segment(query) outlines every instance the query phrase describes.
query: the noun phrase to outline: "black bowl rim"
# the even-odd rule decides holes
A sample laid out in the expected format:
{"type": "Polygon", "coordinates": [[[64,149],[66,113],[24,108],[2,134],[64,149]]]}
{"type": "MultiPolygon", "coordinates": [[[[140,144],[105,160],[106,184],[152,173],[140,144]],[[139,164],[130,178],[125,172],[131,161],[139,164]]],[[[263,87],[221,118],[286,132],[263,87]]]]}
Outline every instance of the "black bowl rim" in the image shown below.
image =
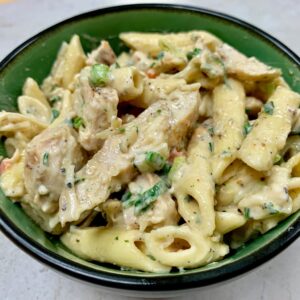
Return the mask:
{"type": "MultiPolygon", "coordinates": [[[[252,255],[241,259],[217,270],[208,270],[200,273],[188,274],[184,274],[177,276],[160,277],[159,273],[156,277],[149,278],[145,278],[108,273],[95,270],[64,258],[50,251],[39,244],[23,232],[0,210],[0,228],[3,233],[20,248],[39,261],[55,269],[76,279],[102,286],[126,290],[147,291],[162,291],[179,290],[197,288],[222,282],[233,278],[253,269],[274,257],[288,246],[300,236],[300,217],[284,232],[275,239],[256,252],[252,255]]],[[[114,13],[128,10],[147,9],[153,9],[172,10],[205,14],[225,20],[251,31],[259,35],[279,49],[300,67],[300,57],[277,39],[257,27],[230,15],[198,7],[179,4],[165,4],[153,3],[151,4],[133,4],[107,7],[90,11],[85,13],[74,16],[47,28],[25,41],[6,56],[0,63],[0,72],[24,49],[33,43],[41,36],[62,25],[78,20],[101,14],[114,13]]]]}

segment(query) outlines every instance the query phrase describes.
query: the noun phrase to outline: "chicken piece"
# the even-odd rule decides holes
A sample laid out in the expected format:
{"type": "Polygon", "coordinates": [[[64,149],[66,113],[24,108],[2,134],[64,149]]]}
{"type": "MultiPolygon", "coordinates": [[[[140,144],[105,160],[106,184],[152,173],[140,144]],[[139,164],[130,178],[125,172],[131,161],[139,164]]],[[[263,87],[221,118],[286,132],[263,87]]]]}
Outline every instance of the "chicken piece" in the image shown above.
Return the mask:
{"type": "Polygon", "coordinates": [[[27,146],[25,153],[25,165],[24,176],[25,186],[31,200],[42,212],[51,214],[58,210],[58,200],[65,183],[66,170],[72,165],[74,166],[76,170],[80,169],[85,161],[85,156],[76,140],[77,136],[76,132],[66,124],[63,124],[55,128],[50,128],[44,131],[33,139],[27,146]]]}
{"type": "Polygon", "coordinates": [[[146,151],[152,151],[156,147],[162,147],[166,152],[170,151],[167,149],[181,144],[187,133],[194,124],[198,117],[199,97],[199,93],[194,93],[189,97],[181,97],[172,101],[158,101],[152,105],[131,122],[125,125],[123,133],[108,137],[103,146],[88,162],[80,171],[76,173],[76,178],[83,178],[77,185],[65,187],[61,195],[59,204],[60,208],[59,213],[62,225],[76,220],[80,218],[81,214],[92,209],[107,200],[112,192],[120,191],[123,186],[131,181],[136,174],[134,163],[139,162],[142,156],[145,156],[146,151]],[[151,125],[152,126],[150,131],[145,130],[151,125]]]}
{"type": "Polygon", "coordinates": [[[112,65],[116,60],[116,56],[113,50],[110,45],[106,40],[102,40],[100,46],[96,49],[94,50],[90,53],[88,55],[87,62],[86,60],[87,65],[101,64],[112,65]]]}
{"type": "Polygon", "coordinates": [[[135,176],[136,172],[133,165],[133,158],[132,154],[122,152],[120,145],[125,142],[124,136],[120,134],[107,139],[103,146],[88,162],[80,171],[76,173],[76,178],[82,179],[78,184],[65,187],[60,197],[60,219],[63,226],[67,222],[75,221],[79,219],[82,213],[95,207],[108,199],[109,195],[114,192],[121,190],[123,184],[128,182],[135,176]]]}
{"type": "MultiPolygon", "coordinates": [[[[154,198],[148,206],[144,208],[144,210],[139,213],[136,212],[136,207],[132,206],[127,207],[125,206],[123,210],[123,216],[125,225],[127,229],[138,229],[144,231],[168,225],[176,225],[179,219],[179,217],[174,200],[171,197],[170,193],[166,190],[162,190],[156,199],[154,198]]],[[[160,177],[154,174],[147,173],[139,176],[135,181],[130,183],[128,187],[131,194],[132,194],[131,198],[136,198],[137,200],[140,195],[148,191],[152,188],[159,186],[160,181],[160,177]]],[[[146,201],[149,199],[145,199],[145,203],[146,201]]]]}
{"type": "Polygon", "coordinates": [[[117,107],[119,100],[116,90],[110,87],[92,87],[89,79],[90,71],[90,67],[86,67],[80,74],[78,78],[78,87],[74,93],[74,106],[77,116],[81,118],[82,124],[79,128],[79,142],[85,150],[96,152],[103,145],[103,140],[98,137],[97,134],[110,127],[112,122],[117,115],[117,107]]]}
{"type": "Polygon", "coordinates": [[[226,71],[228,75],[231,75],[235,77],[240,80],[256,80],[265,81],[279,77],[281,75],[281,71],[266,65],[258,60],[254,57],[249,58],[232,47],[225,43],[217,48],[217,52],[220,56],[225,66],[226,71]]]}
{"type": "Polygon", "coordinates": [[[186,142],[186,136],[190,129],[194,124],[199,114],[198,110],[200,100],[199,87],[196,83],[192,90],[192,85],[186,87],[182,87],[182,91],[175,91],[166,98],[169,101],[159,101],[153,104],[133,122],[137,127],[140,134],[139,137],[130,150],[134,155],[134,165],[142,172],[149,172],[154,171],[147,165],[145,165],[145,153],[148,151],[153,151],[158,153],[166,159],[169,157],[169,150],[174,147],[178,149],[183,149],[186,142]]]}

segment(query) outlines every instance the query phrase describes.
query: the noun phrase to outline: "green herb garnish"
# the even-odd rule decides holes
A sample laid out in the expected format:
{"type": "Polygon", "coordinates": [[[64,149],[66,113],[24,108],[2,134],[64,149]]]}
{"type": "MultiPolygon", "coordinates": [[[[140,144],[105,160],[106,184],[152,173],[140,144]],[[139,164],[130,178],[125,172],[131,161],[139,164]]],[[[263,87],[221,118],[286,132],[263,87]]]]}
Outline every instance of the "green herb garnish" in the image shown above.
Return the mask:
{"type": "Polygon", "coordinates": [[[213,147],[214,149],[213,145],[212,141],[211,143],[210,141],[209,144],[208,144],[210,152],[213,152],[213,147]]]}
{"type": "Polygon", "coordinates": [[[123,195],[121,199],[122,202],[126,202],[127,201],[131,198],[132,194],[132,193],[128,191],[124,194],[123,195]]]}
{"type": "Polygon", "coordinates": [[[122,200],[123,206],[126,208],[133,206],[134,206],[134,210],[135,214],[140,214],[138,213],[144,212],[151,206],[153,202],[155,202],[160,195],[167,191],[168,187],[168,185],[163,179],[149,189],[142,193],[141,194],[133,195],[129,192],[128,193],[123,195],[122,200]]]}
{"type": "Polygon", "coordinates": [[[244,125],[243,129],[244,135],[245,135],[249,134],[252,129],[253,126],[248,122],[250,121],[247,121],[244,125]]]}
{"type": "Polygon", "coordinates": [[[152,65],[151,63],[150,68],[153,68],[155,66],[156,62],[152,62],[152,65]]]}
{"type": "Polygon", "coordinates": [[[165,54],[162,50],[161,53],[160,51],[156,58],[158,60],[164,59],[163,58],[165,54]]]}
{"type": "Polygon", "coordinates": [[[78,116],[72,119],[72,125],[75,129],[79,129],[82,125],[84,128],[84,122],[82,118],[78,116]]]}
{"type": "Polygon", "coordinates": [[[165,166],[166,162],[166,161],[159,153],[151,151],[147,151],[146,154],[145,160],[149,166],[150,166],[155,170],[157,171],[162,169],[165,166]]]}
{"type": "Polygon", "coordinates": [[[280,154],[276,154],[274,161],[274,164],[281,164],[279,163],[283,162],[283,159],[281,155],[280,154]]]}
{"type": "Polygon", "coordinates": [[[43,156],[43,165],[48,166],[49,164],[49,153],[47,152],[45,152],[43,156]]]}
{"type": "Polygon", "coordinates": [[[60,112],[56,109],[52,109],[51,111],[52,115],[52,119],[51,122],[52,122],[59,116],[60,112]]]}
{"type": "Polygon", "coordinates": [[[118,128],[119,133],[125,133],[125,128],[123,127],[119,127],[121,128],[118,128]]]}
{"type": "Polygon", "coordinates": [[[150,255],[147,255],[151,260],[156,261],[155,257],[149,254],[150,255]]]}
{"type": "Polygon", "coordinates": [[[263,105],[264,112],[270,115],[272,115],[274,110],[274,105],[273,101],[272,101],[265,103],[264,107],[263,105]]]}
{"type": "Polygon", "coordinates": [[[92,83],[97,86],[105,85],[109,79],[109,68],[107,65],[103,64],[97,64],[92,66],[90,74],[90,78],[92,83]]]}
{"type": "Polygon", "coordinates": [[[279,211],[275,208],[273,203],[271,202],[267,203],[264,203],[263,205],[263,209],[265,209],[270,213],[268,214],[273,215],[279,213],[279,211]]]}
{"type": "Polygon", "coordinates": [[[250,208],[246,208],[248,207],[244,208],[244,215],[246,219],[249,219],[250,217],[250,208]]]}
{"type": "Polygon", "coordinates": [[[194,48],[192,51],[188,52],[186,56],[188,60],[190,60],[201,53],[201,49],[199,48],[194,48]]]}

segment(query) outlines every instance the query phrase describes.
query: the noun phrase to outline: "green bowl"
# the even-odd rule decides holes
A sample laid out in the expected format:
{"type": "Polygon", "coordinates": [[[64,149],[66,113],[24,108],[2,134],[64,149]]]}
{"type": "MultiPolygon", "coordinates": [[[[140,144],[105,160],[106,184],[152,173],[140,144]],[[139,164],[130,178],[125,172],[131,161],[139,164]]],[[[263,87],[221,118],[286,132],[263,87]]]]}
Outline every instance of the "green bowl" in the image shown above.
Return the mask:
{"type": "MultiPolygon", "coordinates": [[[[102,9],[83,14],[64,21],[38,34],[21,45],[7,56],[0,64],[0,109],[11,111],[17,111],[17,96],[21,94],[22,86],[27,76],[33,77],[40,83],[48,74],[62,41],[67,40],[75,33],[79,34],[85,50],[88,51],[95,47],[102,38],[108,39],[117,53],[121,51],[123,46],[119,43],[118,34],[125,31],[147,31],[174,32],[200,29],[210,31],[248,56],[255,56],[262,61],[272,66],[281,68],[285,79],[295,91],[300,92],[300,58],[280,42],[266,33],[255,27],[237,19],[223,14],[198,8],[183,6],[159,4],[142,4],[137,5],[122,6],[102,9]]],[[[300,230],[300,211],[280,223],[277,227],[235,251],[222,260],[200,268],[162,275],[132,271],[121,270],[111,265],[98,264],[85,261],[73,255],[65,249],[58,239],[44,232],[27,217],[18,204],[14,204],[0,192],[0,227],[5,234],[22,249],[40,261],[66,274],[78,279],[104,287],[131,291],[139,291],[144,295],[149,293],[176,290],[190,289],[217,283],[237,276],[260,265],[276,255],[285,248],[299,236],[300,230]]],[[[5,152],[1,144],[0,154],[5,152]]]]}

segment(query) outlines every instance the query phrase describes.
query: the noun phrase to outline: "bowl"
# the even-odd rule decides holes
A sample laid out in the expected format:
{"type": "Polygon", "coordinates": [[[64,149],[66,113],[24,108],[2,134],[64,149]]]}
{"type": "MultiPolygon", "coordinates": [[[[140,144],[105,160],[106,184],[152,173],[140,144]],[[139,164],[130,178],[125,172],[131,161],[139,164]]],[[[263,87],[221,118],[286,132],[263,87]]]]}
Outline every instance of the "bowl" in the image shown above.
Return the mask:
{"type": "MultiPolygon", "coordinates": [[[[48,74],[62,41],[67,40],[75,33],[79,34],[85,51],[95,48],[102,38],[108,39],[117,53],[123,49],[123,45],[119,43],[118,34],[125,31],[156,31],[165,32],[172,31],[176,32],[197,29],[207,30],[247,55],[256,57],[267,64],[281,68],[285,79],[295,91],[300,92],[300,58],[280,42],[268,34],[249,24],[228,15],[200,8],[177,5],[155,4],[138,4],[106,8],[86,13],[66,20],[49,28],[29,39],[9,54],[0,64],[0,108],[9,111],[17,111],[16,100],[21,91],[25,79],[29,76],[34,78],[40,83],[48,74]]],[[[275,228],[228,255],[222,260],[196,269],[167,274],[144,273],[119,269],[107,264],[98,264],[85,261],[75,256],[65,249],[58,239],[44,232],[24,213],[19,205],[12,202],[0,191],[0,228],[12,241],[29,254],[41,262],[71,277],[112,290],[133,295],[153,296],[173,293],[219,283],[237,276],[255,268],[273,257],[289,245],[300,235],[300,210],[283,221],[275,228]]],[[[0,144],[0,155],[4,153],[3,144],[0,144]]]]}

